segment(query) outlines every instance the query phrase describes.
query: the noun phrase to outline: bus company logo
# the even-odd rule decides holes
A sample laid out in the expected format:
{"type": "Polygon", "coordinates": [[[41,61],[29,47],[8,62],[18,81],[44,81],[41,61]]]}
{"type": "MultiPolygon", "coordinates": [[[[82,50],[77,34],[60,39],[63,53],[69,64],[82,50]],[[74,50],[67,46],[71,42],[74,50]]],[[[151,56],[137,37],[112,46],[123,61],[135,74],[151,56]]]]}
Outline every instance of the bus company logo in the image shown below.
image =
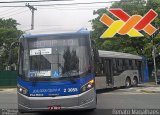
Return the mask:
{"type": "Polygon", "coordinates": [[[119,19],[120,20],[114,20],[107,15],[105,14],[104,13],[100,19],[101,22],[107,26],[108,26],[108,29],[102,34],[100,38],[112,38],[117,33],[121,35],[129,35],[131,37],[142,37],[143,35],[143,34],[139,32],[142,30],[151,36],[157,30],[154,26],[150,24],[158,15],[153,9],[149,10],[143,17],[139,15],[135,15],[131,16],[129,15],[121,9],[117,8],[119,9],[109,9],[109,12],[119,19]]]}

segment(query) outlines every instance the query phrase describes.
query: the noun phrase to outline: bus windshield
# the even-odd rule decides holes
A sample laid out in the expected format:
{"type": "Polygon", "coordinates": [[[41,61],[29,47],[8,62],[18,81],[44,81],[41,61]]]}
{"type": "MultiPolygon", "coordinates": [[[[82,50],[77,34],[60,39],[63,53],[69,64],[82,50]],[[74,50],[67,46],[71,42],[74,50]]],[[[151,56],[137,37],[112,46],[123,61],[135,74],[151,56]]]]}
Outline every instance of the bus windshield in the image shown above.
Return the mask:
{"type": "Polygon", "coordinates": [[[90,57],[91,57],[89,49],[90,46],[86,39],[82,42],[80,38],[67,38],[55,39],[47,38],[41,37],[43,38],[27,38],[29,39],[23,38],[21,39],[20,56],[20,61],[19,74],[28,79],[36,78],[40,80],[50,80],[66,78],[71,77],[76,77],[89,71],[90,67],[90,57]]]}

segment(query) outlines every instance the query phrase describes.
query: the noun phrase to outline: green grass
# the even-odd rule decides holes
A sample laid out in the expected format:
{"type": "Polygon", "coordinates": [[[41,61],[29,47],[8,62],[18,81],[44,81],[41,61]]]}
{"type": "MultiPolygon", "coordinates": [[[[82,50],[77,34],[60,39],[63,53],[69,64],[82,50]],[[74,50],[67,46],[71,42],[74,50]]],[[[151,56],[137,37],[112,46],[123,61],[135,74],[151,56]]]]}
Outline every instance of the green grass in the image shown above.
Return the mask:
{"type": "Polygon", "coordinates": [[[156,85],[156,83],[154,82],[148,82],[145,84],[156,85]]]}

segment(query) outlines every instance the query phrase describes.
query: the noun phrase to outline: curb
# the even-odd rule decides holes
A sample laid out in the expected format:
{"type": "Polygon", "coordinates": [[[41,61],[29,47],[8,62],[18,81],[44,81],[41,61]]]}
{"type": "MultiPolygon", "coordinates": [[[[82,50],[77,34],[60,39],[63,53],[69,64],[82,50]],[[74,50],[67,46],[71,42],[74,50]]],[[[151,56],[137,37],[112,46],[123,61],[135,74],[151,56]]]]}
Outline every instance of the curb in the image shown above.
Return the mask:
{"type": "Polygon", "coordinates": [[[160,91],[156,91],[146,90],[140,90],[141,92],[148,93],[160,93],[160,91]]]}
{"type": "Polygon", "coordinates": [[[140,87],[160,87],[160,85],[149,85],[147,84],[143,85],[145,84],[141,84],[137,86],[140,87]]]}

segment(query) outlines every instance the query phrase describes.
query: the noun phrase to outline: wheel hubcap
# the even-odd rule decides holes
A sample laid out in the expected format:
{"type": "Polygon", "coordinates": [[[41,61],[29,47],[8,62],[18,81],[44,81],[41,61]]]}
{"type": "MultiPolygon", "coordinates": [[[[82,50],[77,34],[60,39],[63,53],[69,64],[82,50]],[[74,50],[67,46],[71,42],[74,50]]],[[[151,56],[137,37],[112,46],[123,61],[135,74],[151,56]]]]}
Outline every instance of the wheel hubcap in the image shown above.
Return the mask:
{"type": "Polygon", "coordinates": [[[127,87],[131,85],[130,84],[129,81],[126,81],[126,85],[127,87]]]}
{"type": "Polygon", "coordinates": [[[135,86],[137,83],[137,82],[134,78],[133,83],[135,86]]]}

